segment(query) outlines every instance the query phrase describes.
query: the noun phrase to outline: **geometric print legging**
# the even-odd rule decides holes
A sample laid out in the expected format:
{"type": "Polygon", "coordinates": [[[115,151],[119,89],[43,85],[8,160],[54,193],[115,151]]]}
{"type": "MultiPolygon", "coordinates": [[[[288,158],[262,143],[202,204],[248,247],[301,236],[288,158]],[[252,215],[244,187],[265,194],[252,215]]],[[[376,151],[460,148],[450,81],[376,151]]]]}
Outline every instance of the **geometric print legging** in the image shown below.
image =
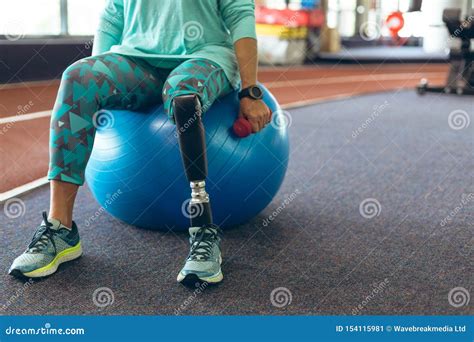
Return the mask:
{"type": "Polygon", "coordinates": [[[186,60],[173,70],[153,67],[143,59],[111,53],[108,53],[83,59],[69,66],[63,74],[58,94],[51,118],[49,180],[58,180],[79,185],[84,184],[84,174],[93,146],[97,123],[95,114],[104,109],[120,109],[139,110],[155,104],[163,103],[165,112],[172,121],[174,121],[171,111],[173,98],[180,95],[196,94],[200,99],[204,111],[218,98],[230,92],[232,88],[222,68],[209,60],[201,59],[186,60]]]}

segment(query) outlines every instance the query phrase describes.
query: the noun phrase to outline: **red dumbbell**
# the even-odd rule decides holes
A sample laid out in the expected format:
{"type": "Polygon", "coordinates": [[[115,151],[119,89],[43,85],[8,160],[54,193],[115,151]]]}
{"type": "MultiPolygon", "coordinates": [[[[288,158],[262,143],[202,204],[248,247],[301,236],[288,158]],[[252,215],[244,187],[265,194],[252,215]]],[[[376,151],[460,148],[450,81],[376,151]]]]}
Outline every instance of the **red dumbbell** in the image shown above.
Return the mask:
{"type": "Polygon", "coordinates": [[[244,138],[248,136],[252,133],[252,127],[249,121],[243,117],[239,117],[234,123],[233,126],[233,130],[236,135],[240,138],[244,138]]]}
{"type": "MultiPolygon", "coordinates": [[[[252,127],[250,123],[247,119],[243,117],[239,117],[234,123],[233,126],[233,130],[236,136],[240,138],[244,138],[252,134],[252,127]]],[[[272,113],[270,109],[269,110],[270,114],[270,118],[272,117],[272,113]]]]}

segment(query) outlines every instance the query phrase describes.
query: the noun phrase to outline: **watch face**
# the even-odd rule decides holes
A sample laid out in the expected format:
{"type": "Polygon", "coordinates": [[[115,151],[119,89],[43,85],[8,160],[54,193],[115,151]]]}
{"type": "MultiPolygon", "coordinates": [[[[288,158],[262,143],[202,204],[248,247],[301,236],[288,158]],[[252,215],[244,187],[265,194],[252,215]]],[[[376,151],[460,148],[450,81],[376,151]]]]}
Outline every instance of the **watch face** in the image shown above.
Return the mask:
{"type": "Polygon", "coordinates": [[[250,88],[250,93],[253,98],[257,99],[261,99],[263,97],[263,93],[261,89],[257,86],[253,86],[255,87],[250,88]]]}

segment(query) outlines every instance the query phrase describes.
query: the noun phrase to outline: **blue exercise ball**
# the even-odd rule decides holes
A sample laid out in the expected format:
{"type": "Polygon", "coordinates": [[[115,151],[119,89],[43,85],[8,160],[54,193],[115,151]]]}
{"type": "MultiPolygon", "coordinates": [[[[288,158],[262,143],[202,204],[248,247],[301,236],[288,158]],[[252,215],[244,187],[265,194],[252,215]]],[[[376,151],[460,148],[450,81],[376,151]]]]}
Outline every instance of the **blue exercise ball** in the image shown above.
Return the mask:
{"type": "MultiPolygon", "coordinates": [[[[138,227],[162,230],[183,230],[188,228],[190,215],[188,206],[190,194],[189,183],[184,173],[177,139],[176,126],[169,121],[161,105],[144,112],[133,112],[125,110],[101,111],[95,119],[98,127],[94,147],[86,172],[86,180],[95,198],[105,210],[115,217],[127,223],[138,227]]],[[[206,189],[209,194],[215,223],[225,227],[236,226],[251,220],[269,204],[282,184],[287,169],[289,154],[289,142],[287,128],[289,120],[288,113],[282,110],[270,92],[264,88],[264,100],[273,113],[272,122],[260,132],[244,138],[237,138],[231,130],[239,109],[238,92],[233,92],[217,101],[203,116],[206,133],[209,173],[206,183],[206,189]]]]}

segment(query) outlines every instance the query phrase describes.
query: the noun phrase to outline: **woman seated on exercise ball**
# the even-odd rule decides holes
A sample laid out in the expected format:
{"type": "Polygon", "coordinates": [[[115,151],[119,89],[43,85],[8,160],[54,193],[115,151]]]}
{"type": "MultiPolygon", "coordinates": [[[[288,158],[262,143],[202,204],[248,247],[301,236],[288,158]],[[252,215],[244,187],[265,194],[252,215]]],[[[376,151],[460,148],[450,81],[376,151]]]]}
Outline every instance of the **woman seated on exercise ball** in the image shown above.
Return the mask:
{"type": "Polygon", "coordinates": [[[257,85],[257,49],[253,0],[107,0],[94,41],[93,56],[81,60],[68,67],[63,74],[51,121],[49,181],[51,186],[51,199],[49,215],[43,212],[43,218],[25,252],[15,259],[8,273],[30,277],[42,277],[54,273],[60,263],[78,258],[82,253],[77,224],[73,220],[73,207],[78,187],[84,183],[84,172],[92,149],[97,123],[97,112],[106,109],[122,109],[137,110],[163,101],[165,111],[171,120],[176,123],[182,159],[191,189],[191,206],[199,206],[200,216],[191,219],[190,236],[190,251],[176,280],[193,284],[198,280],[216,284],[222,280],[220,242],[220,228],[213,224],[209,197],[205,189],[207,170],[205,132],[200,116],[216,99],[240,87],[240,114],[250,122],[253,132],[261,130],[271,119],[271,112],[261,99],[261,90],[257,85]]]}

